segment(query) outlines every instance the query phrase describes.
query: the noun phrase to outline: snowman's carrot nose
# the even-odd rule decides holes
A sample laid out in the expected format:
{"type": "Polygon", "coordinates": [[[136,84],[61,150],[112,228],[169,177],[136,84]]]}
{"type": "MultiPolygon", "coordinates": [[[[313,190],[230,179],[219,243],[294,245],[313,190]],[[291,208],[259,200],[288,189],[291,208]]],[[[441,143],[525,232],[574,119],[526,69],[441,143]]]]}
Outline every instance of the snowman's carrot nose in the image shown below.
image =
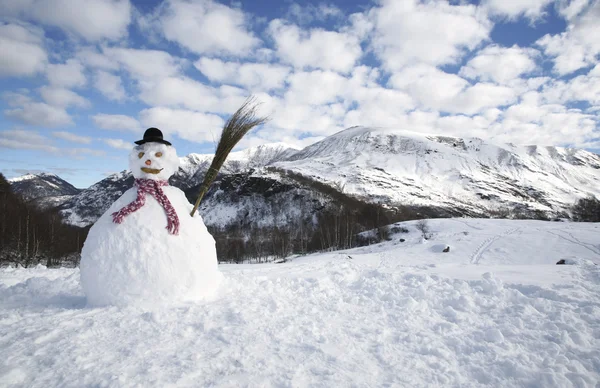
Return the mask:
{"type": "Polygon", "coordinates": [[[148,167],[149,166],[151,165],[151,160],[146,160],[145,163],[148,167]]]}

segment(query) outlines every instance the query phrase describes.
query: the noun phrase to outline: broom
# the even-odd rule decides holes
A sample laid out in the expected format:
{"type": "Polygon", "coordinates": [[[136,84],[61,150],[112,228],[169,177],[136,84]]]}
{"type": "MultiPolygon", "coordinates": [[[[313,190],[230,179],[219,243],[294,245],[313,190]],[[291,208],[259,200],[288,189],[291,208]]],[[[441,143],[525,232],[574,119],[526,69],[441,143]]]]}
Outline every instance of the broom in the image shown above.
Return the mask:
{"type": "Polygon", "coordinates": [[[211,184],[214,180],[230,152],[246,133],[248,133],[251,129],[268,121],[268,117],[257,117],[256,114],[257,109],[260,104],[254,96],[250,96],[245,101],[241,107],[231,116],[225,124],[214,156],[211,164],[200,187],[198,197],[190,215],[193,217],[203,198],[211,184]]]}

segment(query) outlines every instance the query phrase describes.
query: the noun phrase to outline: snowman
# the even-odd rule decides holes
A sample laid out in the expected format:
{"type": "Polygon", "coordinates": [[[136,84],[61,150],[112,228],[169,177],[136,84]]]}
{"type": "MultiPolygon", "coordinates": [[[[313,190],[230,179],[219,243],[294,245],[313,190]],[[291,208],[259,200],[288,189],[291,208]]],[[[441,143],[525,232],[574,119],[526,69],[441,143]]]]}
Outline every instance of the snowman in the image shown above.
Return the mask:
{"type": "Polygon", "coordinates": [[[179,162],[175,148],[163,138],[162,132],[156,128],[149,128],[145,132],[142,140],[137,141],[129,156],[129,166],[135,179],[134,187],[125,192],[101,217],[91,228],[82,250],[80,268],[81,283],[90,306],[103,306],[108,305],[149,307],[158,305],[207,299],[214,295],[222,279],[222,274],[218,271],[215,242],[199,215],[190,216],[192,207],[181,190],[168,185],[168,178],[178,170],[179,162]]]}

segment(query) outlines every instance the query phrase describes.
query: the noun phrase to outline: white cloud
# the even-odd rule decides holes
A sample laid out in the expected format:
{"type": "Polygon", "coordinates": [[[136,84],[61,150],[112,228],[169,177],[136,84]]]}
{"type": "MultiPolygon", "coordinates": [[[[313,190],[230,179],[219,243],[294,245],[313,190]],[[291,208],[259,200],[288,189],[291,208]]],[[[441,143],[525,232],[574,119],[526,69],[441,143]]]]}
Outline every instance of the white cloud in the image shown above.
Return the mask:
{"type": "Polygon", "coordinates": [[[461,113],[471,115],[481,112],[489,108],[502,107],[507,106],[517,101],[518,97],[513,89],[508,87],[487,83],[477,83],[467,89],[452,100],[447,102],[442,110],[454,113],[461,113]]]}
{"type": "Polygon", "coordinates": [[[32,76],[39,72],[43,71],[47,61],[47,55],[43,45],[43,33],[38,29],[31,27],[26,28],[23,26],[15,24],[0,24],[0,56],[0,77],[7,76],[32,76]]]}
{"type": "Polygon", "coordinates": [[[582,11],[596,0],[557,0],[555,6],[559,14],[569,21],[580,15],[582,11]]]}
{"type": "Polygon", "coordinates": [[[106,155],[106,152],[102,150],[96,150],[88,148],[69,148],[65,149],[60,149],[60,153],[66,155],[71,156],[77,159],[83,159],[82,156],[84,155],[99,156],[97,157],[106,155]]]}
{"type": "Polygon", "coordinates": [[[391,70],[398,70],[408,65],[421,62],[433,65],[453,64],[459,62],[466,50],[473,50],[482,42],[488,39],[492,24],[482,12],[472,5],[452,5],[444,0],[423,2],[416,0],[397,1],[393,0],[382,0],[380,7],[373,8],[369,13],[375,27],[372,43],[372,47],[386,69],[391,70]]]}
{"type": "Polygon", "coordinates": [[[376,86],[378,87],[364,87],[356,90],[354,94],[354,98],[358,105],[347,113],[344,118],[343,126],[348,127],[358,125],[393,127],[405,125],[398,119],[407,111],[414,108],[415,104],[413,100],[407,93],[400,91],[376,86]]]}
{"type": "Polygon", "coordinates": [[[175,134],[183,139],[196,142],[202,142],[218,140],[224,121],[221,117],[216,115],[193,111],[180,109],[173,109],[165,107],[154,107],[140,112],[140,120],[147,126],[151,126],[160,128],[166,138],[175,134]]]}
{"type": "Polygon", "coordinates": [[[586,102],[592,105],[600,105],[600,63],[586,74],[582,74],[567,81],[555,81],[546,85],[542,94],[544,101],[549,103],[564,104],[571,102],[586,102]]]}
{"type": "Polygon", "coordinates": [[[318,68],[346,73],[350,72],[356,63],[362,55],[362,51],[359,39],[353,34],[319,29],[303,30],[296,25],[286,24],[280,18],[270,22],[268,31],[275,43],[277,54],[281,61],[301,69],[306,68],[318,68]]]}
{"type": "Polygon", "coordinates": [[[536,69],[536,64],[534,59],[539,53],[536,49],[522,48],[515,46],[508,48],[495,45],[491,45],[478,52],[476,56],[470,60],[466,65],[462,67],[459,74],[465,77],[473,79],[479,79],[483,81],[491,81],[499,83],[506,83],[519,77],[524,74],[530,73],[536,69]]]}
{"type": "Polygon", "coordinates": [[[330,103],[342,98],[349,91],[347,88],[349,80],[335,72],[318,70],[310,72],[300,72],[292,74],[289,79],[289,87],[285,94],[285,99],[288,103],[306,105],[320,105],[330,103]]]}
{"type": "Polygon", "coordinates": [[[117,75],[112,74],[101,70],[96,72],[94,76],[94,87],[100,91],[104,96],[111,100],[119,101],[123,101],[127,96],[124,88],[122,84],[121,77],[117,75]]]}
{"type": "Polygon", "coordinates": [[[106,55],[97,51],[95,47],[84,47],[77,52],[75,57],[88,67],[106,70],[119,70],[119,63],[113,60],[106,55]]]}
{"type": "Polygon", "coordinates": [[[454,74],[447,73],[432,66],[424,65],[418,65],[407,68],[400,72],[393,74],[389,81],[390,85],[397,89],[405,91],[427,108],[439,109],[448,103],[469,86],[468,82],[462,78],[454,74]]]}
{"type": "Polygon", "coordinates": [[[49,144],[49,139],[39,134],[38,132],[17,129],[11,130],[0,131],[0,147],[12,149],[17,149],[40,150],[48,152],[58,152],[58,148],[49,144]]]}
{"type": "Polygon", "coordinates": [[[165,38],[195,53],[202,54],[227,54],[241,56],[249,55],[252,49],[260,45],[260,40],[254,36],[247,26],[246,15],[239,9],[235,9],[211,0],[167,0],[159,8],[156,14],[145,24],[158,25],[165,38]]]}
{"type": "Polygon", "coordinates": [[[89,108],[91,105],[90,101],[74,92],[70,90],[62,88],[58,88],[49,86],[45,86],[40,88],[40,93],[43,99],[50,105],[62,108],[66,108],[72,106],[83,108],[89,108]]]}
{"type": "Polygon", "coordinates": [[[132,117],[124,115],[98,114],[91,117],[97,127],[104,129],[111,130],[123,130],[128,131],[137,132],[141,131],[142,127],[139,121],[132,117]]]}
{"type": "Polygon", "coordinates": [[[71,88],[76,87],[83,87],[87,83],[83,65],[77,60],[73,59],[69,59],[65,64],[49,64],[47,67],[47,77],[51,85],[59,87],[71,88]]]}
{"type": "Polygon", "coordinates": [[[309,134],[312,136],[323,136],[330,135],[343,129],[343,120],[346,113],[345,107],[341,104],[331,104],[327,105],[308,106],[306,105],[285,105],[285,109],[274,115],[268,125],[287,130],[280,135],[294,135],[298,137],[303,134],[309,134]]]}
{"type": "Polygon", "coordinates": [[[392,86],[407,93],[413,98],[420,103],[421,108],[435,110],[450,113],[460,113],[470,115],[478,113],[486,109],[507,105],[515,101],[518,94],[511,88],[488,83],[478,83],[473,85],[457,75],[444,72],[432,66],[420,65],[407,68],[401,72],[395,73],[389,81],[392,86]]]}
{"type": "Polygon", "coordinates": [[[187,77],[168,77],[156,81],[140,83],[140,99],[147,104],[151,106],[168,106],[176,108],[184,107],[193,110],[217,113],[231,113],[238,109],[246,98],[248,94],[245,90],[230,86],[222,86],[217,88],[211,87],[187,77]]]}
{"type": "Polygon", "coordinates": [[[67,32],[80,36],[90,41],[98,41],[103,39],[116,40],[127,35],[127,28],[130,22],[132,8],[129,0],[79,0],[75,3],[71,0],[0,0],[0,14],[5,16],[19,17],[47,25],[61,28],[67,32]]]}
{"type": "Polygon", "coordinates": [[[545,8],[555,1],[553,0],[520,0],[516,1],[498,0],[483,0],[481,4],[492,15],[503,17],[513,20],[522,15],[530,19],[537,19],[543,16],[545,8]]]}
{"type": "Polygon", "coordinates": [[[99,139],[109,146],[116,149],[130,150],[133,148],[134,144],[125,141],[121,139],[106,138],[104,139],[99,139]]]}
{"type": "Polygon", "coordinates": [[[66,140],[72,142],[83,144],[90,144],[92,140],[90,137],[77,135],[69,132],[63,131],[55,131],[57,132],[52,132],[52,136],[56,138],[66,140]]]}
{"type": "Polygon", "coordinates": [[[0,134],[3,138],[23,142],[27,142],[31,144],[43,144],[48,143],[48,139],[44,136],[40,135],[38,132],[19,129],[13,129],[11,130],[5,130],[0,132],[0,134]]]}
{"type": "Polygon", "coordinates": [[[580,15],[572,20],[565,32],[557,35],[546,35],[537,41],[536,43],[543,48],[546,55],[553,58],[554,62],[554,71],[560,75],[568,74],[585,67],[592,66],[597,63],[597,57],[600,53],[600,40],[596,37],[600,36],[600,2],[596,1],[580,15]]]}
{"type": "Polygon", "coordinates": [[[64,108],[52,106],[45,103],[32,101],[28,96],[20,95],[20,97],[15,99],[18,94],[12,94],[12,101],[8,104],[15,109],[8,109],[3,112],[6,117],[21,121],[27,124],[32,125],[46,127],[56,127],[73,125],[73,121],[64,108]]]}
{"type": "Polygon", "coordinates": [[[226,62],[219,59],[214,59],[203,57],[193,65],[213,82],[217,82],[235,85],[239,85],[255,91],[266,91],[283,88],[285,80],[291,70],[290,67],[265,63],[250,63],[226,62]]]}
{"type": "Polygon", "coordinates": [[[134,79],[143,80],[152,80],[176,75],[181,72],[182,60],[173,56],[166,51],[119,48],[104,48],[103,51],[108,58],[121,64],[130,74],[134,79]]]}
{"type": "Polygon", "coordinates": [[[287,14],[287,18],[295,21],[302,25],[309,24],[315,21],[324,21],[331,18],[336,19],[344,16],[342,11],[337,7],[331,4],[322,3],[318,5],[314,5],[309,3],[301,4],[294,2],[290,6],[287,14]]]}

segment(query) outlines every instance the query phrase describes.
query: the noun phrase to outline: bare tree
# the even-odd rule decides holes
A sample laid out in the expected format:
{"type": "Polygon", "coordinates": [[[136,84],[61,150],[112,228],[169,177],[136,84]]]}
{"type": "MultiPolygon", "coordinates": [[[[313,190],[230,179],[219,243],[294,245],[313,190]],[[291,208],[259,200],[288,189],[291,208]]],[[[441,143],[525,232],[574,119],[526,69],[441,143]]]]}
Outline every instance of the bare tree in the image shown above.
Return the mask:
{"type": "Polygon", "coordinates": [[[430,240],[433,236],[428,222],[426,219],[422,219],[417,222],[416,226],[416,229],[422,233],[422,237],[426,240],[430,240]]]}

